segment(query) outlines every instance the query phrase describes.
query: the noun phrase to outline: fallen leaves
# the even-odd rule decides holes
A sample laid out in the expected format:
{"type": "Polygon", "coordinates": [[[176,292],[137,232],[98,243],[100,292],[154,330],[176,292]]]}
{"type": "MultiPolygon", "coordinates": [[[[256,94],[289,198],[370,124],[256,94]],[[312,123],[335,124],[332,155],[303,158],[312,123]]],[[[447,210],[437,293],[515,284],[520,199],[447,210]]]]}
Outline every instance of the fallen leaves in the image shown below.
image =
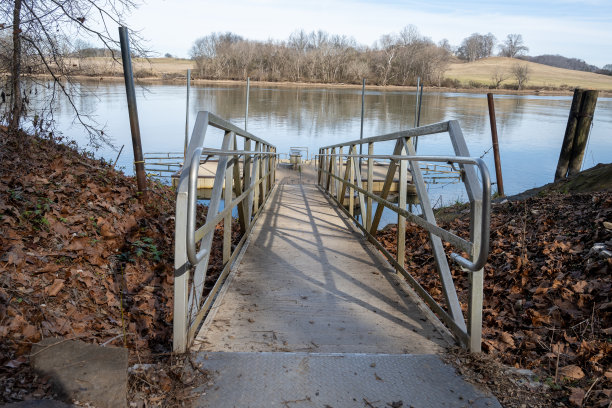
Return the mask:
{"type": "Polygon", "coordinates": [[[44,288],[44,291],[47,295],[52,296],[56,296],[59,292],[64,286],[64,284],[65,280],[61,279],[55,279],[52,284],[44,288]]]}
{"type": "MultiPolygon", "coordinates": [[[[175,193],[168,187],[155,182],[149,182],[149,200],[141,202],[136,199],[135,180],[66,146],[24,135],[29,141],[28,149],[22,149],[23,141],[0,134],[0,189],[0,301],[0,381],[4,384],[0,393],[0,404],[21,400],[27,395],[48,389],[45,384],[32,377],[27,364],[17,364],[29,351],[31,344],[45,337],[56,336],[70,338],[77,336],[83,340],[100,344],[112,339],[109,345],[129,347],[133,357],[143,360],[164,357],[171,351],[174,267],[173,262],[174,206],[175,193]]],[[[205,290],[209,289],[222,269],[222,240],[223,228],[222,223],[216,228],[205,290]]],[[[161,375],[157,386],[166,391],[174,382],[161,375]]],[[[236,244],[240,238],[238,224],[234,223],[233,239],[236,244]]],[[[164,405],[164,396],[158,404],[164,405]]]]}
{"type": "MultiPolygon", "coordinates": [[[[612,332],[612,259],[604,257],[591,249],[598,243],[612,247],[612,232],[602,221],[612,219],[612,193],[599,192],[595,193],[563,195],[556,194],[493,206],[491,220],[491,243],[489,259],[485,268],[483,316],[483,351],[497,356],[504,363],[510,366],[536,370],[545,378],[559,378],[559,384],[566,392],[566,404],[571,393],[575,402],[584,397],[584,406],[606,406],[612,402],[606,391],[612,388],[612,382],[604,375],[612,365],[612,344],[609,339],[612,332]],[[582,389],[583,394],[569,390],[570,388],[582,389]],[[589,394],[585,393],[594,384],[589,394]]],[[[406,229],[406,268],[433,297],[445,308],[445,301],[433,259],[428,235],[416,225],[409,223],[406,229]]],[[[455,284],[463,310],[467,311],[469,280],[465,273],[450,262],[455,284]]],[[[393,255],[396,250],[397,226],[388,226],[385,230],[379,231],[378,238],[393,255]]],[[[451,221],[440,223],[444,228],[457,231],[460,236],[469,237],[469,219],[461,215],[451,221]]],[[[447,254],[451,251],[450,244],[444,243],[447,254]]]]}

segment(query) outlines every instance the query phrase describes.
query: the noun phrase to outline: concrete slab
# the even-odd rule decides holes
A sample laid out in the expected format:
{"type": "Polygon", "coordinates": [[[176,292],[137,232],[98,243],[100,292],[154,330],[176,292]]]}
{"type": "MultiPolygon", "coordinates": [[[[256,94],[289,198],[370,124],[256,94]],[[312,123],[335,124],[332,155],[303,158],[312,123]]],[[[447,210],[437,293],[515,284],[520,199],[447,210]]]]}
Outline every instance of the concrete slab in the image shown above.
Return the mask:
{"type": "Polygon", "coordinates": [[[2,406],[5,408],[71,408],[75,406],[69,405],[65,403],[59,401],[53,400],[31,400],[27,401],[23,401],[9,404],[2,406]]]}
{"type": "Polygon", "coordinates": [[[212,374],[212,381],[195,405],[204,408],[272,408],[276,407],[307,408],[404,407],[424,408],[461,407],[495,408],[501,406],[493,396],[476,388],[461,379],[450,366],[446,365],[435,355],[342,354],[282,353],[200,353],[196,359],[212,374]]]}
{"type": "Polygon", "coordinates": [[[58,393],[67,399],[93,403],[97,408],[125,407],[127,403],[127,383],[128,349],[109,347],[102,347],[76,340],[67,341],[59,338],[48,338],[34,345],[32,349],[31,363],[34,369],[40,373],[50,377],[58,393]]]}

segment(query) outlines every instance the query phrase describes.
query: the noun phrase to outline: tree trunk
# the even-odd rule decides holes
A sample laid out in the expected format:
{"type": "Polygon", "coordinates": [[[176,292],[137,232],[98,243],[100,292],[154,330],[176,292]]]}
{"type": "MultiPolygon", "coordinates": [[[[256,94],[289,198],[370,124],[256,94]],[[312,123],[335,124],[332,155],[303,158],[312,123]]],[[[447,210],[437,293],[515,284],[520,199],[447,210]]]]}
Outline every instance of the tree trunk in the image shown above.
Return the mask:
{"type": "Polygon", "coordinates": [[[13,50],[11,70],[12,104],[9,125],[9,130],[13,132],[17,131],[19,127],[19,123],[22,112],[22,104],[20,80],[21,80],[21,42],[20,15],[22,0],[15,0],[13,15],[13,50]]]}

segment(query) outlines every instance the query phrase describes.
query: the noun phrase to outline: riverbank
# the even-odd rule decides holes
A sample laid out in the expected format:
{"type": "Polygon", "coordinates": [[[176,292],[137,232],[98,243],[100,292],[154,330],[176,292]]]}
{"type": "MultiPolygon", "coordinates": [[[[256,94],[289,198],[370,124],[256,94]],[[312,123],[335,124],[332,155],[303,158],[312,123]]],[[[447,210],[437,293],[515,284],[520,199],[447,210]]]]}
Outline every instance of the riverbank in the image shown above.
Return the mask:
{"type": "MultiPolygon", "coordinates": [[[[490,92],[498,94],[521,95],[571,95],[575,87],[579,87],[600,90],[602,96],[612,96],[612,76],[608,76],[586,72],[557,68],[510,58],[492,57],[469,63],[459,62],[451,63],[440,83],[448,86],[427,86],[425,92],[460,92],[481,94],[490,92]],[[530,74],[525,89],[516,91],[511,72],[513,64],[527,64],[530,74]],[[506,78],[496,87],[492,86],[492,77],[495,73],[506,78]]],[[[167,58],[154,58],[150,59],[134,58],[133,63],[134,77],[142,84],[185,83],[187,69],[195,70],[196,65],[194,60],[167,58]]],[[[71,59],[70,63],[73,67],[72,74],[75,79],[86,81],[90,80],[103,81],[124,81],[121,65],[109,58],[93,58],[71,59]]],[[[251,80],[251,85],[262,87],[288,87],[361,89],[362,84],[280,81],[276,82],[251,80]]],[[[378,85],[366,85],[366,89],[374,91],[416,91],[416,86],[378,85]]],[[[193,84],[243,85],[246,80],[223,79],[213,80],[192,78],[193,84]]]]}
{"type": "MultiPolygon", "coordinates": [[[[551,96],[573,96],[573,89],[555,89],[545,88],[517,90],[509,89],[492,89],[484,87],[439,87],[425,86],[422,92],[431,93],[459,93],[482,94],[492,93],[496,95],[528,95],[551,96]]],[[[355,84],[337,84],[310,82],[282,82],[256,81],[252,80],[249,86],[263,88],[293,88],[316,89],[342,89],[361,90],[363,85],[355,84]]],[[[169,84],[174,85],[179,84],[184,85],[186,81],[186,74],[167,77],[160,76],[135,78],[136,85],[160,85],[169,84]]],[[[191,85],[236,86],[246,86],[246,80],[224,80],[200,79],[192,78],[191,85]]],[[[88,83],[107,82],[124,83],[123,74],[115,76],[94,76],[78,75],[73,77],[76,81],[88,83]]],[[[416,86],[403,86],[389,85],[385,86],[375,85],[366,85],[366,91],[387,92],[416,92],[416,86]]],[[[612,90],[599,92],[601,97],[612,97],[612,90]]],[[[36,77],[51,80],[50,76],[41,75],[36,77]]]]}
{"type": "MultiPolygon", "coordinates": [[[[185,391],[195,379],[184,376],[183,365],[188,364],[187,357],[172,355],[173,284],[174,276],[173,254],[175,194],[169,187],[148,179],[148,192],[145,198],[137,198],[135,179],[113,169],[111,165],[53,139],[35,137],[22,133],[10,136],[0,129],[0,338],[0,383],[0,404],[35,398],[60,397],[47,379],[35,373],[28,363],[31,346],[43,339],[56,337],[111,347],[123,347],[129,350],[129,367],[140,364],[153,369],[129,371],[128,401],[149,406],[180,406],[185,391]]],[[[221,240],[223,227],[216,230],[209,272],[211,279],[222,270],[221,240]]],[[[233,238],[240,239],[237,228],[233,238]]]]}
{"type": "MultiPolygon", "coordinates": [[[[458,361],[457,368],[476,383],[488,384],[505,407],[534,406],[608,407],[612,400],[609,390],[612,386],[612,347],[609,341],[612,330],[611,276],[612,255],[612,163],[584,171],[572,178],[501,200],[492,205],[490,254],[484,270],[483,356],[471,356],[457,351],[449,361],[458,361]],[[513,381],[516,393],[509,392],[503,381],[519,374],[513,381]]],[[[406,228],[406,268],[440,304],[445,304],[426,232],[410,222],[406,228]]],[[[440,209],[437,218],[441,227],[456,231],[465,236],[469,235],[469,217],[466,205],[440,209]]],[[[450,265],[462,308],[466,312],[469,293],[469,277],[454,265],[450,265]]],[[[392,254],[396,252],[397,225],[378,232],[378,237],[392,254]]]]}
{"type": "MultiPolygon", "coordinates": [[[[166,186],[149,181],[149,199],[139,200],[135,190],[135,180],[113,169],[111,165],[54,140],[22,134],[9,136],[0,128],[0,338],[0,379],[3,383],[0,404],[32,398],[58,397],[46,378],[37,375],[28,365],[31,346],[43,338],[56,337],[129,348],[129,367],[146,366],[150,370],[129,372],[129,402],[149,406],[176,406],[189,398],[185,393],[198,381],[182,374],[189,357],[171,355],[173,262],[174,192],[166,186]]],[[[609,341],[612,316],[610,297],[610,258],[604,258],[594,244],[611,242],[612,231],[604,224],[612,219],[611,177],[600,169],[612,169],[612,165],[598,167],[592,192],[577,192],[575,186],[493,206],[491,255],[485,271],[484,358],[455,353],[456,358],[480,371],[472,380],[495,389],[507,375],[500,370],[497,376],[485,370],[500,364],[533,370],[533,377],[522,388],[525,395],[542,393],[548,405],[604,406],[610,402],[612,351],[609,341]]],[[[414,225],[407,226],[408,267],[437,300],[442,301],[425,236],[414,225]]],[[[222,228],[216,228],[208,285],[220,269],[222,228]]],[[[443,225],[458,231],[468,231],[464,213],[443,225]]],[[[455,270],[461,301],[467,294],[467,275],[455,270]]],[[[393,226],[379,233],[391,252],[395,249],[393,226]]],[[[581,186],[595,177],[586,172],[567,182],[581,186]]],[[[507,388],[501,388],[500,399],[508,397],[507,388]]],[[[236,243],[240,237],[236,229],[232,237],[236,243]]],[[[521,406],[509,401],[505,407],[521,406]]]]}

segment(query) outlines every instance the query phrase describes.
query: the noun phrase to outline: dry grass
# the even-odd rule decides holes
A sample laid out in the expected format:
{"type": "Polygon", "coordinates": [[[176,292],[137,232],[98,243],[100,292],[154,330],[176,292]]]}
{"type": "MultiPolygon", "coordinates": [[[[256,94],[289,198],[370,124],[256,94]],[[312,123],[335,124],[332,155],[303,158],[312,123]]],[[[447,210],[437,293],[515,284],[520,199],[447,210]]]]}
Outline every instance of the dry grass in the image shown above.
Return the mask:
{"type": "MultiPolygon", "coordinates": [[[[148,60],[143,58],[135,58],[133,61],[133,69],[135,76],[140,77],[158,77],[156,78],[186,76],[186,69],[193,69],[195,65],[194,61],[185,59],[165,58],[153,58],[148,60]]],[[[123,76],[122,65],[111,58],[103,57],[94,57],[81,59],[73,58],[71,61],[72,66],[85,76],[123,76]]]]}
{"type": "Polygon", "coordinates": [[[445,74],[446,78],[459,80],[464,85],[469,85],[470,81],[479,82],[486,86],[492,84],[492,76],[498,69],[507,73],[508,77],[501,85],[515,85],[516,81],[511,74],[512,67],[517,63],[528,65],[530,73],[527,87],[534,88],[572,89],[576,87],[589,88],[601,90],[612,91],[612,76],[603,75],[554,67],[505,57],[492,57],[469,63],[458,62],[451,64],[445,74]]]}

